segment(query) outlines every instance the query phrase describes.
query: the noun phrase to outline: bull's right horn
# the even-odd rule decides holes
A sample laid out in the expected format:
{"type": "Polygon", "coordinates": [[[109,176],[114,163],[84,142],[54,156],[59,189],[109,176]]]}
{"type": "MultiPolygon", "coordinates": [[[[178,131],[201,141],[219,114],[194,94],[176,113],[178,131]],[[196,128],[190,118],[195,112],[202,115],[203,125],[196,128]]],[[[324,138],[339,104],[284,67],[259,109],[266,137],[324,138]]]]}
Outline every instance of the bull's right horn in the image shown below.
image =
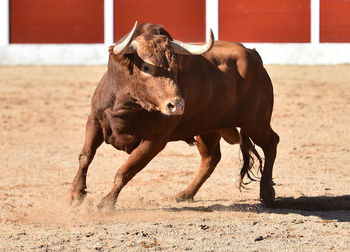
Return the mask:
{"type": "Polygon", "coordinates": [[[114,46],[113,51],[114,54],[127,54],[132,53],[136,51],[136,44],[133,46],[131,46],[131,44],[137,25],[138,22],[136,21],[131,31],[124,40],[114,46]]]}
{"type": "Polygon", "coordinates": [[[176,41],[178,40],[171,41],[172,46],[175,52],[175,53],[185,55],[199,55],[207,52],[213,47],[214,43],[214,36],[211,28],[210,31],[210,37],[208,42],[202,45],[194,45],[182,42],[183,41],[176,41]]]}

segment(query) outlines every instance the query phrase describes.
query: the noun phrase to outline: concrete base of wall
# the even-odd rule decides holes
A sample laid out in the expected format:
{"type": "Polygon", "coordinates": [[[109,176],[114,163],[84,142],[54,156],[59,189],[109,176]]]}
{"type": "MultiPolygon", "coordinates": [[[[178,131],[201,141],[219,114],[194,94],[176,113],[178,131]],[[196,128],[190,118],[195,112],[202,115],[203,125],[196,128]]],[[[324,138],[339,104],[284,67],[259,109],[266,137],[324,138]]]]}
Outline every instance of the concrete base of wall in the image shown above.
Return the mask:
{"type": "MultiPolygon", "coordinates": [[[[9,45],[0,45],[0,65],[97,65],[106,64],[108,60],[108,46],[104,44],[61,44],[57,45],[53,44],[11,44],[9,45]]],[[[329,64],[350,64],[350,43],[342,44],[302,44],[256,43],[246,43],[245,46],[249,48],[256,48],[260,54],[265,64],[289,64],[306,65],[329,64]]]]}
{"type": "Polygon", "coordinates": [[[285,64],[308,65],[342,64],[350,64],[350,43],[339,43],[302,44],[286,44],[258,43],[254,44],[252,43],[248,43],[244,45],[249,48],[255,48],[260,54],[265,64],[285,64]]]}
{"type": "Polygon", "coordinates": [[[106,64],[108,60],[108,46],[103,44],[12,44],[8,45],[0,45],[0,65],[99,65],[106,64]]]}

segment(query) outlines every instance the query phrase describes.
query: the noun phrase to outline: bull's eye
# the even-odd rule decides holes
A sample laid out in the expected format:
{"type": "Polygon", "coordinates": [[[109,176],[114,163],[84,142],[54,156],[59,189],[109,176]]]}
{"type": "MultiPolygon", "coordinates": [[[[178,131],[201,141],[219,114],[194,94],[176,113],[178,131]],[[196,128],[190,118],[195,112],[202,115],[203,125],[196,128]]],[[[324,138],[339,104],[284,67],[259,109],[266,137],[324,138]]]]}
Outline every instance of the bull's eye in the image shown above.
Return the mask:
{"type": "Polygon", "coordinates": [[[143,74],[143,75],[148,76],[154,75],[154,70],[155,72],[154,66],[146,62],[141,66],[141,70],[143,74]]]}
{"type": "Polygon", "coordinates": [[[150,71],[150,67],[148,65],[144,65],[142,66],[142,70],[144,73],[148,73],[149,75],[150,71]]]}

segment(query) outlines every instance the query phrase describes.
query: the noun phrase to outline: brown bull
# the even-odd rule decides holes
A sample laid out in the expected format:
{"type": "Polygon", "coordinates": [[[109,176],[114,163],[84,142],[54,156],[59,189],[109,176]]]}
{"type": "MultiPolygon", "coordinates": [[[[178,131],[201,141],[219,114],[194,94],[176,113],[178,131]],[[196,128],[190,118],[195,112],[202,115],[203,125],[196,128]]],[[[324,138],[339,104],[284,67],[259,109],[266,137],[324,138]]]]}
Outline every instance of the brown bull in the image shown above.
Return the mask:
{"type": "Polygon", "coordinates": [[[244,177],[249,175],[253,152],[259,160],[262,176],[260,182],[260,200],[266,204],[273,202],[275,195],[272,180],[272,172],[279,136],[271,129],[270,122],[273,106],[273,86],[259,55],[255,50],[246,49],[243,45],[237,43],[218,41],[214,44],[212,31],[210,41],[203,45],[190,45],[172,39],[161,25],[143,24],[138,27],[136,22],[133,30],[116,45],[109,48],[110,53],[108,67],[92,98],[91,110],[86,125],[85,142],[79,158],[79,168],[72,184],[71,201],[81,202],[86,194],[86,179],[87,171],[97,149],[103,141],[130,154],[129,158],[117,171],[112,190],[99,203],[99,207],[113,207],[122,188],[160,152],[169,141],[183,140],[191,144],[196,144],[202,159],[198,173],[186,189],[176,195],[176,200],[189,200],[193,198],[201,186],[211,174],[221,158],[219,142],[222,136],[229,144],[239,143],[243,157],[243,166],[241,172],[241,184],[244,177]],[[256,152],[253,142],[261,147],[266,159],[262,170],[260,155],[256,152]],[[242,128],[239,134],[236,127],[242,128]]]}

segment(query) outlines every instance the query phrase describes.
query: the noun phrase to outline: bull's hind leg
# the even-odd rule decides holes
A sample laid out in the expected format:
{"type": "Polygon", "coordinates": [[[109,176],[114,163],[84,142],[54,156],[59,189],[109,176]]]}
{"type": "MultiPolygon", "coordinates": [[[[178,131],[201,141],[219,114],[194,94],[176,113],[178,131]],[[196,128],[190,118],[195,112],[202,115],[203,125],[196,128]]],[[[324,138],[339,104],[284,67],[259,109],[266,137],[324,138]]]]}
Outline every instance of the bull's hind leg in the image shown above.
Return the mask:
{"type": "Polygon", "coordinates": [[[79,168],[75,177],[73,181],[72,186],[70,193],[70,201],[71,205],[74,201],[76,205],[77,204],[81,203],[84,198],[86,194],[86,177],[88,168],[94,157],[97,148],[102,144],[103,140],[103,135],[102,130],[98,121],[94,116],[90,114],[87,121],[86,128],[85,137],[85,141],[81,152],[79,156],[79,168]]]}
{"type": "Polygon", "coordinates": [[[279,142],[279,137],[271,128],[269,124],[268,127],[256,128],[254,130],[246,131],[251,139],[258,145],[262,148],[265,158],[264,167],[262,172],[262,176],[260,182],[260,199],[263,204],[268,205],[273,203],[275,196],[275,192],[273,188],[272,176],[272,172],[274,163],[276,156],[277,150],[277,146],[279,142]]]}
{"type": "Polygon", "coordinates": [[[222,138],[228,143],[234,145],[232,144],[236,144],[240,143],[240,136],[238,130],[234,127],[232,128],[230,128],[220,129],[219,132],[222,138]]]}
{"type": "Polygon", "coordinates": [[[193,200],[193,198],[207,178],[211,175],[219,161],[220,161],[221,155],[219,142],[221,137],[218,132],[214,132],[206,135],[197,136],[196,139],[198,143],[197,147],[201,156],[201,162],[199,170],[197,175],[187,187],[186,189],[176,195],[175,197],[177,201],[193,200]]]}
{"type": "Polygon", "coordinates": [[[267,205],[271,204],[274,200],[275,196],[275,192],[273,188],[272,173],[273,167],[277,152],[277,146],[279,142],[279,137],[271,128],[268,140],[269,139],[266,145],[262,146],[263,152],[264,152],[265,160],[264,167],[261,180],[260,183],[260,199],[263,204],[267,205]]]}

